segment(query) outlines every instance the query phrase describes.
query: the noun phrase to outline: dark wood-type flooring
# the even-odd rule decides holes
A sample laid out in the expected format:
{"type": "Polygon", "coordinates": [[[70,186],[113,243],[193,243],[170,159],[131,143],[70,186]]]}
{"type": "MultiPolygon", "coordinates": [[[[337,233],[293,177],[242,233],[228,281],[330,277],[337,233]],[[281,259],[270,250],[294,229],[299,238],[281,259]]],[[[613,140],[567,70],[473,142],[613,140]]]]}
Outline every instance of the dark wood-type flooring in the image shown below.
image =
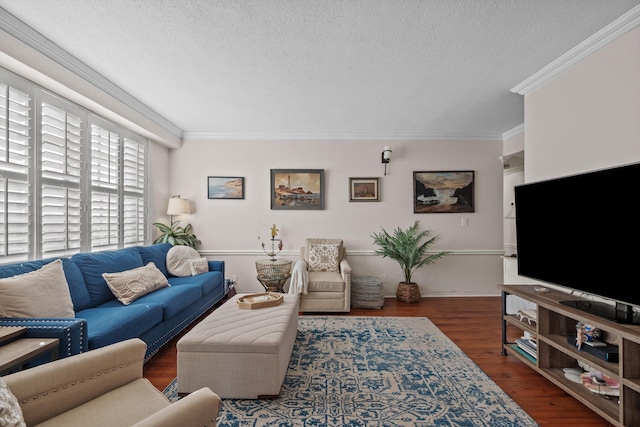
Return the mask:
{"type": "MultiPolygon", "coordinates": [[[[501,299],[497,297],[439,297],[437,298],[422,298],[420,302],[411,304],[399,302],[394,298],[387,298],[383,309],[353,309],[346,315],[355,316],[427,317],[473,360],[478,366],[531,416],[543,427],[563,426],[604,427],[612,425],[512,356],[501,356],[501,299]]],[[[177,376],[176,367],[176,347],[177,337],[166,345],[144,365],[144,374],[158,390],[162,390],[177,376]]]]}

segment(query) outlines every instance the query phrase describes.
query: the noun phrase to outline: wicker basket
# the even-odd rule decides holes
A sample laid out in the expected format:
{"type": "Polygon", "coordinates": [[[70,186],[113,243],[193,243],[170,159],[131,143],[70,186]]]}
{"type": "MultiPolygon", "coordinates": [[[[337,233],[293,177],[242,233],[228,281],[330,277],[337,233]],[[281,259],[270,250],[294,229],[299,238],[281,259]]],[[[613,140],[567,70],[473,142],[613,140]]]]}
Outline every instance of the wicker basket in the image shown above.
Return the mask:
{"type": "Polygon", "coordinates": [[[419,302],[421,297],[420,292],[418,285],[414,283],[410,284],[403,282],[399,282],[396,294],[398,301],[410,303],[415,303],[419,302]]]}

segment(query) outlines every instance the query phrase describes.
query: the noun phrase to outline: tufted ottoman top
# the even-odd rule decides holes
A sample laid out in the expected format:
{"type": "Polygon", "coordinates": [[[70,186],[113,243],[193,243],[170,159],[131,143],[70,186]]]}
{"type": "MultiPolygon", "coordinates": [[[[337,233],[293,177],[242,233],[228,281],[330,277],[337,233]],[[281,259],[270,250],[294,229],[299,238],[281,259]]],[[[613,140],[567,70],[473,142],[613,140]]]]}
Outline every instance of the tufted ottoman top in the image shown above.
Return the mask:
{"type": "Polygon", "coordinates": [[[244,294],[238,294],[225,303],[204,319],[177,342],[178,352],[256,353],[278,354],[292,316],[296,316],[299,308],[299,300],[297,295],[283,294],[284,300],[280,305],[255,309],[242,309],[238,307],[237,300],[244,294]]]}

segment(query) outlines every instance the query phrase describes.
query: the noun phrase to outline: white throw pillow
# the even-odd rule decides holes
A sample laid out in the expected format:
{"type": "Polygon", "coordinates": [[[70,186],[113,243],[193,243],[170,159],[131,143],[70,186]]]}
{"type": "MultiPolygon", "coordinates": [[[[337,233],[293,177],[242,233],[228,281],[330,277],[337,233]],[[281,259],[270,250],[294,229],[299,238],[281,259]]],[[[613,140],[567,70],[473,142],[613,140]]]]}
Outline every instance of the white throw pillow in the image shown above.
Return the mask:
{"type": "Polygon", "coordinates": [[[114,295],[122,304],[127,305],[142,296],[162,288],[170,286],[165,276],[156,266],[153,262],[149,262],[146,266],[140,267],[125,271],[116,273],[103,273],[102,275],[114,295]]]}
{"type": "Polygon", "coordinates": [[[318,272],[318,271],[333,272],[339,272],[339,264],[340,244],[312,244],[309,245],[309,271],[318,272]]]}
{"type": "MultiPolygon", "coordinates": [[[[179,245],[177,246],[173,246],[167,253],[166,263],[168,272],[175,276],[182,277],[194,275],[192,269],[192,262],[197,261],[201,262],[202,258],[198,252],[193,248],[186,246],[179,245]]],[[[208,270],[208,263],[207,265],[207,272],[208,270]]]]}
{"type": "Polygon", "coordinates": [[[75,315],[68,285],[62,266],[62,260],[58,259],[37,270],[19,275],[0,279],[0,316],[4,317],[25,318],[73,318],[75,315]]]}
{"type": "Polygon", "coordinates": [[[3,379],[0,376],[0,425],[10,427],[26,427],[24,420],[22,411],[16,398],[7,386],[3,379]]]}
{"type": "Polygon", "coordinates": [[[192,276],[193,276],[210,271],[209,270],[208,261],[206,258],[198,258],[200,259],[192,260],[190,261],[191,271],[192,276]]]}

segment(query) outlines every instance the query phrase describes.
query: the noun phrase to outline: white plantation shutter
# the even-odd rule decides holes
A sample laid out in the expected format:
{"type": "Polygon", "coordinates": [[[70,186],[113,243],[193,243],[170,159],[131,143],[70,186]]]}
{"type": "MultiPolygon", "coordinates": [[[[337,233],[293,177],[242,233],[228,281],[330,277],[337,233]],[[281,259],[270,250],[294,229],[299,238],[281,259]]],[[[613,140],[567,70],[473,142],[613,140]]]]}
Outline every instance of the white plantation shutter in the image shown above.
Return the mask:
{"type": "Polygon", "coordinates": [[[9,262],[28,259],[30,255],[30,246],[29,233],[31,213],[30,206],[29,163],[30,159],[31,127],[31,97],[27,91],[20,90],[0,80],[0,257],[9,262]]]}
{"type": "Polygon", "coordinates": [[[114,249],[118,247],[120,236],[119,212],[120,208],[118,190],[120,179],[120,142],[118,134],[94,123],[91,127],[91,186],[90,211],[91,231],[90,244],[91,250],[99,250],[114,249]]]}
{"type": "Polygon", "coordinates": [[[146,139],[123,128],[0,67],[0,264],[33,259],[70,256],[75,253],[110,249],[147,244],[148,202],[147,167],[148,143],[146,139]]]}
{"type": "Polygon", "coordinates": [[[81,173],[82,121],[78,116],[42,101],[40,119],[41,200],[42,256],[48,257],[69,255],[81,251],[81,221],[82,217],[81,200],[81,173]]]}
{"type": "Polygon", "coordinates": [[[123,215],[124,224],[123,237],[125,246],[144,245],[146,224],[145,217],[145,193],[146,147],[144,141],[137,141],[131,138],[125,136],[123,146],[123,195],[124,193],[123,206],[124,210],[123,215]]]}

